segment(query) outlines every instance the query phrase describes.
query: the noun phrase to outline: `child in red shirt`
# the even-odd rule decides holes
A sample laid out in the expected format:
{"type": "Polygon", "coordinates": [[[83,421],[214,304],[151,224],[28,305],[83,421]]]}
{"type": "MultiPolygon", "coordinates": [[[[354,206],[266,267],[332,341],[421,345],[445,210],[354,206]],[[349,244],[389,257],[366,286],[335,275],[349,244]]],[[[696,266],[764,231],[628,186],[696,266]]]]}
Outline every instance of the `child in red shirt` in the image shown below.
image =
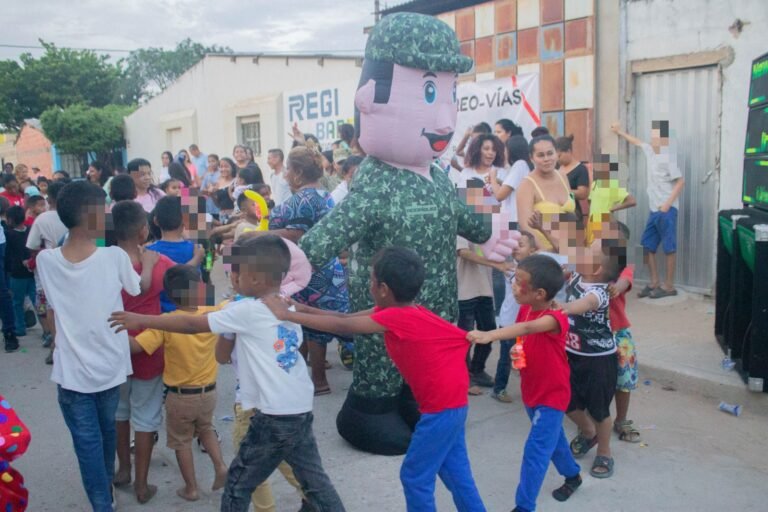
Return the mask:
{"type": "MultiPolygon", "coordinates": [[[[135,433],[135,471],[134,492],[139,503],[145,503],[153,497],[157,490],[156,486],[148,484],[148,473],[155,434],[159,429],[162,420],[164,355],[162,349],[151,355],[143,353],[131,355],[133,373],[121,387],[120,398],[116,414],[117,449],[118,469],[113,480],[116,486],[123,486],[131,483],[130,428],[132,423],[135,433]]],[[[126,311],[143,314],[157,315],[161,314],[160,295],[163,290],[163,280],[166,270],[175,265],[173,261],[153,251],[141,249],[141,244],[146,240],[148,233],[147,216],[140,204],[133,201],[124,201],[115,204],[112,210],[117,245],[129,255],[134,269],[141,277],[141,294],[134,297],[123,292],[123,303],[126,311]]],[[[130,336],[137,336],[139,331],[129,331],[130,336]]]]}
{"type": "Polygon", "coordinates": [[[344,314],[321,310],[294,303],[296,311],[289,311],[287,303],[277,297],[262,299],[278,319],[298,323],[317,330],[342,334],[362,334],[383,333],[387,352],[411,389],[421,413],[400,471],[408,511],[436,510],[434,495],[435,480],[438,474],[451,493],[458,510],[469,512],[486,511],[472,476],[465,440],[465,425],[468,409],[469,376],[466,364],[467,344],[465,331],[444,320],[425,308],[413,303],[423,284],[425,274],[422,259],[412,250],[399,247],[390,247],[379,252],[374,258],[370,289],[375,305],[374,309],[351,314],[344,314]]]}
{"type": "Polygon", "coordinates": [[[564,311],[550,309],[552,300],[565,283],[562,269],[552,258],[542,255],[533,255],[521,261],[518,265],[512,290],[515,299],[521,308],[514,325],[486,332],[472,331],[467,336],[470,341],[481,344],[522,337],[525,367],[520,370],[522,398],[532,425],[524,450],[520,479],[516,494],[516,506],[513,512],[531,512],[535,510],[536,500],[551,460],[560,474],[566,478],[564,485],[552,493],[558,501],[566,501],[581,484],[580,469],[571,452],[562,427],[563,418],[571,398],[570,369],[565,350],[569,321],[564,311]]]}

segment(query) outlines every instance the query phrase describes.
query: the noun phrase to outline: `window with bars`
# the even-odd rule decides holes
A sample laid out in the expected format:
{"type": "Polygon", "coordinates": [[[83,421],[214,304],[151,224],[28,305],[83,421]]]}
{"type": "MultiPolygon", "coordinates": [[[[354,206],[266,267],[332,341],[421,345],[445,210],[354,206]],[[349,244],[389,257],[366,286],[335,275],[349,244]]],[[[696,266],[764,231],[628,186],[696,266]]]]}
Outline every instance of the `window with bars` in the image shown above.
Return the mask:
{"type": "Polygon", "coordinates": [[[260,121],[257,115],[256,117],[239,118],[240,132],[239,134],[240,138],[239,143],[251,148],[255,156],[259,156],[261,153],[260,121]]]}

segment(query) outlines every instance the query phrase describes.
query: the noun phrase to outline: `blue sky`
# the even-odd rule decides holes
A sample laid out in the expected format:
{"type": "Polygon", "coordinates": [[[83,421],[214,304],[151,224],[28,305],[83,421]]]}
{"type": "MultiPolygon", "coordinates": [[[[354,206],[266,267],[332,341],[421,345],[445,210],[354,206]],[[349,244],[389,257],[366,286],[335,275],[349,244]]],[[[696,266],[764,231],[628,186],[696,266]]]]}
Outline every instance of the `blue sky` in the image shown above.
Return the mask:
{"type": "MultiPolygon", "coordinates": [[[[362,28],[373,24],[373,0],[101,0],[11,0],[3,6],[3,29],[0,33],[0,44],[38,45],[38,37],[60,46],[130,50],[148,46],[171,48],[179,41],[189,37],[198,42],[228,46],[239,52],[262,51],[313,51],[356,51],[362,53],[366,38],[362,28]]],[[[12,59],[27,51],[37,55],[40,51],[0,47],[0,59],[12,59]]],[[[126,55],[114,52],[114,58],[126,55]]]]}

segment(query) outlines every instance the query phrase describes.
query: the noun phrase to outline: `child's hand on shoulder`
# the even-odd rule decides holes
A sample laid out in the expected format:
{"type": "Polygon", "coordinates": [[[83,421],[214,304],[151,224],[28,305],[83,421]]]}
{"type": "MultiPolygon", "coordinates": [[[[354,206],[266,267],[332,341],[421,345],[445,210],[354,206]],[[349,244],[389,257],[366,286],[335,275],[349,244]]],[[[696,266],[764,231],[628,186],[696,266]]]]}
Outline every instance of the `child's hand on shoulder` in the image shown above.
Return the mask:
{"type": "Polygon", "coordinates": [[[285,298],[276,294],[260,298],[261,300],[279,320],[285,320],[290,307],[290,305],[285,298]]]}
{"type": "Polygon", "coordinates": [[[487,344],[492,342],[493,338],[489,332],[475,330],[468,332],[466,338],[469,342],[477,344],[487,344]]]}
{"type": "Polygon", "coordinates": [[[140,258],[142,267],[152,267],[156,264],[159,259],[160,255],[158,252],[151,250],[145,248],[147,247],[141,247],[141,254],[140,258]]]}
{"type": "Polygon", "coordinates": [[[110,328],[116,328],[114,332],[118,333],[122,331],[131,330],[137,331],[144,329],[140,321],[140,315],[123,311],[118,312],[114,312],[109,316],[110,328]]]}

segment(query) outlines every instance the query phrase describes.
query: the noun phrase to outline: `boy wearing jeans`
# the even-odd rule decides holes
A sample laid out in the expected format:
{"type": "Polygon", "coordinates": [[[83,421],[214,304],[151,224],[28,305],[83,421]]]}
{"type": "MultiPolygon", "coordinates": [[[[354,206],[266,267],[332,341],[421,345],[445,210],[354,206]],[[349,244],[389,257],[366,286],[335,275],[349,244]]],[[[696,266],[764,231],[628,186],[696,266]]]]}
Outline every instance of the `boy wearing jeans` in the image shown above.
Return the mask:
{"type": "Polygon", "coordinates": [[[452,494],[458,512],[484,512],[485,508],[474,482],[465,441],[465,426],[468,408],[469,377],[465,362],[467,349],[466,332],[413,302],[421,290],[425,275],[422,259],[413,251],[399,246],[380,250],[373,260],[370,291],[376,306],[371,310],[350,314],[343,314],[297,305],[298,312],[290,311],[285,303],[275,297],[266,298],[266,302],[278,318],[329,332],[356,334],[383,333],[387,352],[413,392],[421,413],[401,468],[400,474],[408,512],[435,511],[435,482],[438,475],[452,494]]]}
{"type": "Polygon", "coordinates": [[[292,467],[310,505],[323,512],[344,512],[344,506],[323,468],[312,428],[314,387],[298,349],[303,341],[301,328],[295,324],[278,320],[261,300],[279,292],[281,282],[290,265],[290,252],[285,243],[277,236],[266,234],[248,240],[233,252],[233,263],[238,263],[237,281],[240,292],[245,298],[222,310],[204,315],[185,314],[154,316],[117,312],[110,317],[111,325],[123,330],[142,327],[189,334],[209,332],[235,335],[243,409],[257,409],[236,458],[231,464],[221,506],[222,512],[237,511],[246,512],[250,505],[251,494],[260,483],[267,479],[283,459],[292,467]]]}
{"type": "Polygon", "coordinates": [[[63,223],[69,230],[69,236],[61,248],[42,250],[37,259],[37,269],[56,328],[56,347],[51,379],[57,383],[59,405],[72,437],[84,487],[94,511],[109,512],[113,510],[112,484],[116,444],[115,419],[120,386],[132,372],[127,334],[114,332],[104,320],[110,312],[123,307],[121,295],[122,289],[134,296],[140,294],[140,279],[132,267],[129,256],[119,247],[97,247],[93,239],[104,238],[105,220],[105,201],[103,191],[97,186],[84,182],[74,182],[65,186],[58,198],[58,213],[63,223]]]}

